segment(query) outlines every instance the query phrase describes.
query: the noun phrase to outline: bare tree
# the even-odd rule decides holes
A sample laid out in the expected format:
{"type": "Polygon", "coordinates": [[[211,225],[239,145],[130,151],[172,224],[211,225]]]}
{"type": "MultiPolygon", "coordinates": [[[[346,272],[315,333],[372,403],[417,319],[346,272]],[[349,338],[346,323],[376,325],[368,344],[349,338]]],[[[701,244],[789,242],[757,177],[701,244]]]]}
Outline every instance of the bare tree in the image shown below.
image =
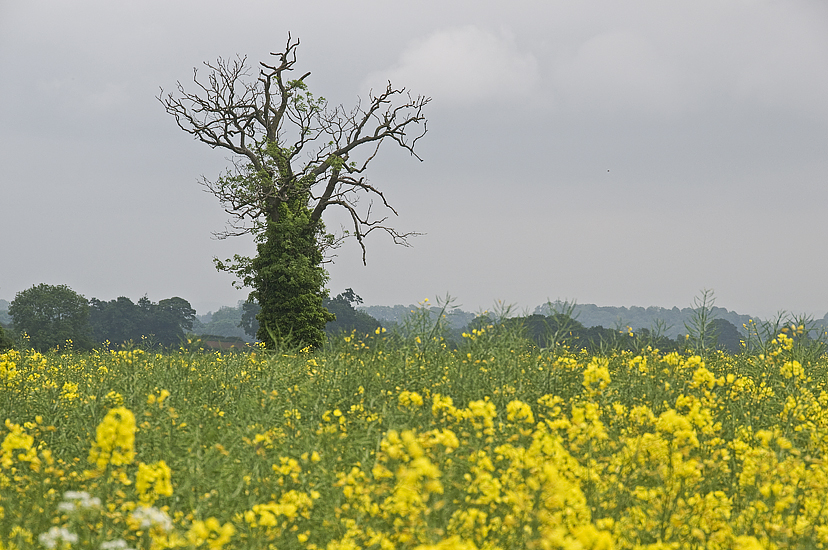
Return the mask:
{"type": "MultiPolygon", "coordinates": [[[[324,97],[315,97],[305,84],[309,72],[296,79],[287,78],[296,63],[296,49],[300,42],[289,37],[283,52],[273,53],[273,64],[261,62],[255,76],[244,57],[207,63],[207,79],[199,79],[198,69],[194,69],[195,92],[188,92],[179,81],[176,92],[158,95],[167,112],[174,116],[179,127],[210,147],[231,151],[234,167],[214,180],[202,179],[202,184],[219,199],[231,218],[225,230],[216,234],[219,238],[250,233],[259,241],[258,261],[237,256],[234,265],[215,260],[218,267],[239,274],[265,310],[261,277],[262,267],[274,268],[272,263],[283,261],[287,251],[282,242],[280,256],[264,260],[262,244],[279,241],[300,220],[306,227],[305,237],[312,237],[315,250],[302,249],[318,268],[326,248],[337,246],[345,237],[354,236],[362,249],[362,262],[366,262],[365,236],[377,229],[388,234],[396,244],[408,245],[407,239],[416,233],[401,233],[386,223],[389,215],[376,216],[372,208],[376,199],[387,212],[398,214],[379,189],[368,182],[364,174],[383,142],[391,140],[420,160],[415,151],[416,142],[428,132],[423,110],[431,98],[412,95],[403,88],[395,88],[389,83],[380,93],[369,93],[367,104],[358,103],[351,111],[340,105],[330,109],[324,97]],[[336,237],[325,232],[321,217],[330,205],[346,209],[353,227],[336,237]],[[367,206],[359,207],[360,197],[369,198],[367,206]],[[292,226],[282,225],[284,216],[290,216],[292,226]]],[[[275,315],[272,321],[293,328],[285,315],[275,315]]],[[[324,288],[317,288],[317,294],[324,295],[324,288]]],[[[272,329],[259,322],[265,332],[272,329]]],[[[328,279],[322,274],[322,285],[328,279]]]]}
{"type": "Polygon", "coordinates": [[[284,52],[272,53],[277,62],[271,65],[261,61],[257,78],[253,80],[245,57],[204,64],[210,71],[205,82],[199,81],[197,68],[192,76],[197,92],[187,92],[179,81],[176,94],[163,94],[158,97],[180,128],[211,147],[229,150],[235,155],[235,170],[213,181],[202,178],[203,185],[218,198],[231,217],[230,227],[216,235],[220,238],[262,231],[262,222],[279,219],[279,204],[307,197],[314,222],[321,221],[324,210],[333,205],[346,209],[353,224],[352,234],[360,244],[365,262],[364,236],[375,230],[383,230],[398,244],[407,245],[407,238],[416,233],[401,233],[386,224],[388,217],[372,218],[372,200],[363,211],[358,210],[359,195],[377,198],[393,214],[398,214],[380,190],[369,183],[363,174],[369,164],[376,156],[383,141],[392,140],[420,160],[414,149],[416,142],[427,133],[427,122],[422,110],[431,100],[423,96],[412,97],[404,88],[393,88],[390,82],[380,94],[369,93],[368,106],[359,103],[348,112],[342,105],[329,109],[325,98],[315,98],[305,84],[310,72],[290,81],[286,76],[295,66],[298,41],[289,37],[284,52]],[[416,125],[415,135],[408,133],[416,125]]]}

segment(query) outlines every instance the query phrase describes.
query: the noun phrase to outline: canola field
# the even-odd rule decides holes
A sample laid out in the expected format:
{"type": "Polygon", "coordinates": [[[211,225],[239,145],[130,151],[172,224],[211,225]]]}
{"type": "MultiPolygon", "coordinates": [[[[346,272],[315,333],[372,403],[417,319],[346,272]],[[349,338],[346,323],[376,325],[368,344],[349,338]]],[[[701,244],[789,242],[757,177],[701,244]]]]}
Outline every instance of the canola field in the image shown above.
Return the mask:
{"type": "Polygon", "coordinates": [[[436,338],[344,337],[318,352],[267,353],[263,350],[229,354],[186,351],[157,353],[137,349],[86,353],[6,352],[0,359],[0,548],[160,549],[164,548],[349,550],[596,549],[744,549],[825,548],[828,540],[828,360],[805,345],[801,326],[782,329],[758,351],[736,355],[659,352],[651,348],[596,356],[563,348],[541,351],[493,327],[472,331],[455,350],[436,338]]]}

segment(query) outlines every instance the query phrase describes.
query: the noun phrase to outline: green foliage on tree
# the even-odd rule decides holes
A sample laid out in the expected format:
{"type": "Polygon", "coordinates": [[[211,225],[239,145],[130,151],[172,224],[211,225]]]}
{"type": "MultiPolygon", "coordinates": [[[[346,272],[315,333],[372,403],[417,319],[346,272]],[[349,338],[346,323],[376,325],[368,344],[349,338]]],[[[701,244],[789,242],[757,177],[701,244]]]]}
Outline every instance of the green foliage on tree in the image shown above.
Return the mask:
{"type": "Polygon", "coordinates": [[[733,354],[739,353],[742,349],[742,343],[744,339],[737,327],[730,322],[724,319],[716,318],[711,321],[710,326],[712,331],[716,336],[717,348],[733,354]]]}
{"type": "Polygon", "coordinates": [[[90,299],[90,313],[89,322],[93,340],[99,345],[107,341],[114,346],[130,341],[140,341],[142,334],[142,312],[134,302],[126,297],[120,297],[108,302],[99,300],[95,298],[90,299]]]}
{"type": "MultiPolygon", "coordinates": [[[[243,304],[239,304],[237,307],[227,306],[222,306],[217,311],[209,313],[209,316],[202,316],[194,323],[192,331],[197,335],[220,336],[224,338],[240,339],[243,342],[251,337],[246,337],[245,329],[242,325],[242,320],[244,312],[243,304]]],[[[252,331],[252,337],[255,337],[255,331],[252,331]]]]}
{"type": "Polygon", "coordinates": [[[159,343],[166,345],[178,344],[184,338],[186,333],[192,330],[196,312],[187,300],[179,297],[173,297],[161,300],[152,308],[154,313],[151,317],[153,322],[150,327],[155,335],[166,335],[159,338],[159,343]]]}
{"type": "Polygon", "coordinates": [[[294,345],[319,347],[324,340],[324,326],[332,317],[322,304],[328,277],[323,265],[325,250],[338,246],[345,237],[354,237],[361,246],[365,262],[364,238],[374,230],[387,233],[395,243],[405,245],[411,233],[401,233],[384,223],[388,216],[377,218],[371,202],[358,206],[360,197],[369,196],[396,215],[383,193],[362,175],[383,141],[390,140],[414,155],[414,144],[426,131],[423,109],[431,98],[411,96],[405,89],[386,88],[351,110],[340,106],[330,109],[325,99],[311,94],[305,82],[310,72],[296,79],[288,78],[296,63],[297,42],[289,37],[284,51],[275,54],[275,64],[261,63],[255,81],[244,57],[205,64],[210,74],[205,82],[193,76],[199,91],[189,94],[179,82],[176,93],[158,97],[180,128],[211,147],[231,151],[235,167],[213,181],[203,179],[202,184],[217,197],[231,217],[228,229],[218,234],[220,238],[251,233],[258,245],[255,259],[237,255],[231,260],[216,260],[217,269],[235,272],[242,284],[251,288],[250,300],[259,303],[257,336],[270,347],[289,342],[294,345]],[[353,227],[336,236],[326,233],[321,216],[331,206],[345,209],[353,227]],[[420,124],[422,130],[411,136],[409,131],[420,124]]]}
{"type": "Polygon", "coordinates": [[[12,321],[8,314],[8,310],[9,302],[0,298],[0,325],[6,328],[10,328],[12,321]]]}
{"type": "Polygon", "coordinates": [[[678,342],[664,335],[658,327],[633,330],[629,328],[622,330],[606,328],[600,326],[586,327],[572,316],[572,303],[567,306],[546,316],[536,313],[531,315],[509,317],[485,314],[478,317],[469,324],[468,330],[487,330],[491,327],[499,334],[509,333],[523,338],[526,342],[543,349],[557,349],[564,347],[573,350],[584,350],[593,354],[610,353],[614,351],[627,350],[637,352],[649,346],[665,352],[681,350],[684,342],[678,342]]]}
{"type": "Polygon", "coordinates": [[[261,308],[255,300],[248,298],[249,299],[242,304],[242,313],[239,325],[249,337],[255,338],[259,328],[259,324],[257,318],[261,308]]]}
{"type": "Polygon", "coordinates": [[[89,325],[95,344],[103,344],[108,341],[111,348],[117,347],[128,342],[136,343],[141,342],[166,346],[177,345],[184,339],[185,333],[192,329],[195,318],[195,311],[186,299],[175,297],[153,303],[145,296],[140,299],[137,304],[124,296],[105,302],[93,297],[90,301],[89,325]]]}
{"type": "Polygon", "coordinates": [[[195,319],[195,311],[187,300],[177,297],[162,300],[156,304],[152,302],[146,296],[139,299],[137,304],[124,296],[107,302],[92,298],[90,302],[90,311],[89,324],[94,342],[99,345],[109,341],[110,347],[117,347],[127,342],[137,343],[141,342],[165,346],[178,345],[185,337],[185,333],[191,330],[195,319]]]}
{"type": "Polygon", "coordinates": [[[381,326],[380,322],[366,313],[355,309],[355,305],[362,303],[362,299],[349,287],[342,293],[331,299],[326,299],[323,304],[336,318],[328,323],[325,330],[330,335],[355,331],[359,336],[372,333],[381,326]]]}
{"type": "Polygon", "coordinates": [[[73,347],[79,349],[89,349],[91,345],[88,323],[89,305],[86,299],[65,285],[56,285],[41,284],[17,293],[14,300],[9,305],[9,314],[12,318],[14,330],[21,334],[25,333],[32,348],[42,351],[59,347],[64,348],[69,341],[73,347]]]}
{"type": "Polygon", "coordinates": [[[12,339],[6,332],[4,328],[0,325],[0,351],[12,348],[14,344],[12,339]]]}

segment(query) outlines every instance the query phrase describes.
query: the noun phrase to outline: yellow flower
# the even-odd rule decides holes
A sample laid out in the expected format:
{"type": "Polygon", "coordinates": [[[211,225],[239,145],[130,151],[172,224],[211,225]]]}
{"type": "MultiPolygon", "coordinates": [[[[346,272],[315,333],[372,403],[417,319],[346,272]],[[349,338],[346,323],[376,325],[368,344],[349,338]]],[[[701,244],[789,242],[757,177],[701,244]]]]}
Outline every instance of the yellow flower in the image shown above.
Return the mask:
{"type": "Polygon", "coordinates": [[[33,447],[34,439],[31,435],[27,434],[20,425],[14,424],[7,419],[5,423],[6,428],[10,430],[0,446],[0,464],[4,468],[8,468],[12,467],[15,457],[22,462],[29,462],[31,469],[38,471],[41,463],[36,453],[36,449],[33,447]],[[14,453],[18,450],[24,451],[20,453],[14,453]]]}
{"type": "Polygon", "coordinates": [[[139,464],[136,476],[136,490],[139,495],[139,500],[142,505],[148,506],[152,506],[157,498],[161,496],[170,496],[174,493],[171,484],[171,471],[163,459],[153,465],[149,465],[142,463],[139,464]]]}
{"type": "Polygon", "coordinates": [[[97,439],[90,451],[88,461],[96,466],[97,470],[104,470],[108,464],[115,466],[131,464],[135,456],[134,439],[136,428],[134,416],[131,411],[124,407],[118,407],[109,411],[103,420],[98,426],[96,431],[97,439]]]}
{"type": "Polygon", "coordinates": [[[423,403],[423,398],[419,394],[415,392],[404,391],[399,394],[398,401],[400,407],[415,408],[422,407],[423,403]]]}
{"type": "Polygon", "coordinates": [[[208,546],[211,550],[218,550],[228,543],[236,531],[234,526],[228,522],[223,525],[214,517],[210,517],[206,521],[196,520],[192,524],[186,535],[186,538],[194,548],[200,546],[206,542],[208,546]]]}
{"type": "Polygon", "coordinates": [[[507,419],[512,422],[517,421],[532,424],[534,423],[534,417],[530,405],[518,400],[514,400],[507,404],[507,419]]]}
{"type": "Polygon", "coordinates": [[[60,396],[61,399],[67,401],[71,402],[78,398],[78,384],[71,382],[65,382],[62,388],[60,396]]]}
{"type": "Polygon", "coordinates": [[[764,546],[753,536],[739,536],[734,539],[733,550],[763,550],[764,546]]]}
{"type": "Polygon", "coordinates": [[[587,390],[594,391],[593,385],[597,385],[597,389],[605,389],[611,381],[608,366],[608,359],[602,358],[594,358],[587,366],[583,374],[583,385],[587,390]]]}

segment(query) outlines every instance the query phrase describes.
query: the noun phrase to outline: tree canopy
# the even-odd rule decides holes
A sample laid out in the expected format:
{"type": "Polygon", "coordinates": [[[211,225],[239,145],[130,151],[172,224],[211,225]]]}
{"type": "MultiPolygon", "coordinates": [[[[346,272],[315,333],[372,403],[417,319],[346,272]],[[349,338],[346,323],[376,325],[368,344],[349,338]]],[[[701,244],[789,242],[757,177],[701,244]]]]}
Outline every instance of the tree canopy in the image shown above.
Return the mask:
{"type": "Polygon", "coordinates": [[[352,289],[348,288],[342,293],[331,299],[326,299],[324,305],[336,318],[325,326],[327,334],[349,333],[354,330],[357,334],[364,335],[374,331],[381,326],[380,322],[365,312],[355,309],[355,306],[362,303],[362,298],[355,293],[352,289]]]}
{"type": "Polygon", "coordinates": [[[28,335],[30,345],[35,349],[42,351],[53,348],[66,346],[68,341],[75,347],[81,349],[90,348],[91,342],[88,326],[89,305],[86,299],[65,285],[50,285],[42,283],[31,288],[17,293],[14,300],[9,305],[9,314],[12,318],[15,332],[28,335]]]}
{"type": "Polygon", "coordinates": [[[122,297],[106,302],[92,297],[89,322],[92,336],[96,344],[109,342],[110,346],[118,346],[128,342],[139,343],[149,339],[149,343],[166,346],[177,345],[185,338],[185,334],[192,329],[195,318],[195,311],[185,299],[177,297],[166,299],[153,304],[145,295],[134,304],[128,297],[122,297]]]}

